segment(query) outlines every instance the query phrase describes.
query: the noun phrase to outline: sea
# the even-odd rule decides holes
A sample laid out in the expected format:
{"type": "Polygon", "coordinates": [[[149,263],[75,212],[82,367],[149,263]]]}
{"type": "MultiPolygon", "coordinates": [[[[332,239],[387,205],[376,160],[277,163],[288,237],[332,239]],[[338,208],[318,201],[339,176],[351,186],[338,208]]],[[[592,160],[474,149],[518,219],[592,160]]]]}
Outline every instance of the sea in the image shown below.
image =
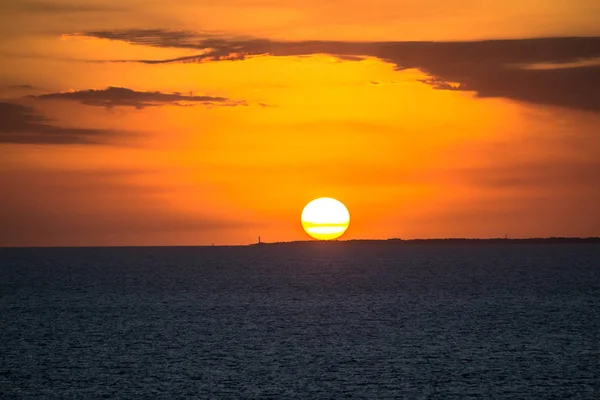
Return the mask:
{"type": "Polygon", "coordinates": [[[224,247],[50,248],[0,248],[0,399],[508,399],[600,399],[600,243],[442,243],[396,244],[336,242],[224,247]]]}

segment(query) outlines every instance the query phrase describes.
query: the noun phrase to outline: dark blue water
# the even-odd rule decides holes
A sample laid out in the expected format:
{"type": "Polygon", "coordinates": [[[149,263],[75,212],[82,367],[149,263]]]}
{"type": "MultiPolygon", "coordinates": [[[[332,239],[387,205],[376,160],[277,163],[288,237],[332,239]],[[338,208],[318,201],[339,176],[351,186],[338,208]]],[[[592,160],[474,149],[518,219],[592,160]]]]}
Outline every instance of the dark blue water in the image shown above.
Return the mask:
{"type": "Polygon", "coordinates": [[[548,399],[600,399],[600,244],[508,244],[398,245],[313,243],[308,245],[219,248],[0,249],[0,398],[93,398],[314,398],[548,399]]]}

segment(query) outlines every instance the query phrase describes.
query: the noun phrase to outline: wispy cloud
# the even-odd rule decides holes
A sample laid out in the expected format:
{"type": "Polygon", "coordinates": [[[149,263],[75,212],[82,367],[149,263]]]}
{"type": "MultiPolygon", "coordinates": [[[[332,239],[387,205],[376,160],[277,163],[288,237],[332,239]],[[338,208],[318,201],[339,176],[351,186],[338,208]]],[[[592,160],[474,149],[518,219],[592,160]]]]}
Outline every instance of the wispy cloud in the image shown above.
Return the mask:
{"type": "Polygon", "coordinates": [[[6,99],[11,98],[17,96],[22,96],[26,94],[37,93],[44,91],[38,87],[32,85],[26,84],[17,84],[1,87],[0,88],[0,95],[6,99]]]}
{"type": "Polygon", "coordinates": [[[53,125],[52,120],[38,113],[32,108],[16,103],[0,102],[0,143],[37,144],[101,144],[106,143],[108,138],[112,136],[124,134],[124,132],[111,130],[87,128],[76,128],[53,125]]]}
{"type": "Polygon", "coordinates": [[[438,78],[432,78],[428,79],[419,80],[419,82],[427,84],[438,90],[467,90],[459,83],[448,82],[442,79],[438,78]]]}
{"type": "Polygon", "coordinates": [[[467,90],[475,92],[481,97],[502,97],[514,100],[600,112],[600,64],[586,61],[600,58],[600,37],[578,38],[552,38],[466,42],[360,42],[314,41],[284,42],[242,37],[231,37],[183,31],[154,30],[98,31],[82,33],[78,35],[121,41],[145,46],[197,49],[199,54],[177,58],[158,60],[114,60],[114,62],[136,62],[150,64],[203,62],[244,59],[250,56],[264,55],[279,56],[296,56],[316,54],[330,54],[348,60],[359,60],[361,56],[376,57],[396,65],[398,69],[416,68],[430,75],[431,79],[423,82],[441,90],[467,90]],[[515,68],[515,65],[527,66],[540,64],[551,67],[539,68],[515,68]]]}
{"type": "Polygon", "coordinates": [[[50,93],[28,97],[41,100],[67,100],[76,101],[82,104],[90,106],[109,107],[134,107],[138,109],[154,106],[174,105],[180,106],[199,104],[233,106],[240,105],[245,105],[246,103],[242,101],[235,101],[224,97],[204,96],[199,96],[191,94],[187,95],[179,93],[142,92],[120,87],[107,87],[109,88],[96,90],[95,89],[67,92],[50,93]]]}
{"type": "Polygon", "coordinates": [[[13,85],[8,87],[8,89],[15,90],[37,90],[38,88],[32,85],[26,84],[20,84],[18,85],[13,85]]]}

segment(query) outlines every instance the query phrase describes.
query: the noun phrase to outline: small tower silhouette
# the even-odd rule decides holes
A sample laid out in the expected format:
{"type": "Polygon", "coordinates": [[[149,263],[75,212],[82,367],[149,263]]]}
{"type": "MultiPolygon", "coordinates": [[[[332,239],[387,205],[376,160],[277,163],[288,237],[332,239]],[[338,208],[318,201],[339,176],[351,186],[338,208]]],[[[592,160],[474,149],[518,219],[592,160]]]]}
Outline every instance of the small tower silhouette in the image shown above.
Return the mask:
{"type": "Polygon", "coordinates": [[[258,236],[258,244],[261,244],[261,238],[262,237],[258,236]]]}

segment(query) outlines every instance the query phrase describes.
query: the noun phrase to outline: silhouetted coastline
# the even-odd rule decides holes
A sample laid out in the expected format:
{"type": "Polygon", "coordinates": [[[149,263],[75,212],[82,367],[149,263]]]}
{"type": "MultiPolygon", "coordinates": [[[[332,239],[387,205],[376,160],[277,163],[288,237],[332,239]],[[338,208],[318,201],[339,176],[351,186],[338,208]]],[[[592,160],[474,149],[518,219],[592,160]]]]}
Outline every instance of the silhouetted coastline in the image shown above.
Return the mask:
{"type": "Polygon", "coordinates": [[[385,246],[422,245],[457,244],[474,245],[497,244],[584,244],[588,243],[595,244],[600,244],[600,237],[549,237],[547,238],[449,238],[413,239],[389,238],[391,239],[364,239],[332,240],[327,241],[319,240],[309,240],[266,242],[261,239],[261,241],[249,244],[223,244],[213,243],[209,245],[126,245],[122,246],[112,245],[68,246],[20,246],[14,247],[8,246],[4,247],[0,246],[0,250],[17,249],[40,249],[47,248],[60,249],[79,248],[77,249],[96,248],[106,249],[115,248],[201,248],[205,247],[220,248],[255,247],[259,247],[319,245],[327,246],[346,245],[380,245],[385,246]]]}
{"type": "Polygon", "coordinates": [[[423,244],[558,244],[581,243],[600,243],[600,237],[549,237],[547,238],[446,238],[422,239],[403,239],[399,238],[381,239],[359,239],[339,240],[325,241],[313,240],[280,242],[263,242],[251,244],[250,246],[271,246],[294,245],[301,245],[317,243],[340,244],[355,244],[360,245],[365,244],[374,245],[400,245],[423,244]]]}

